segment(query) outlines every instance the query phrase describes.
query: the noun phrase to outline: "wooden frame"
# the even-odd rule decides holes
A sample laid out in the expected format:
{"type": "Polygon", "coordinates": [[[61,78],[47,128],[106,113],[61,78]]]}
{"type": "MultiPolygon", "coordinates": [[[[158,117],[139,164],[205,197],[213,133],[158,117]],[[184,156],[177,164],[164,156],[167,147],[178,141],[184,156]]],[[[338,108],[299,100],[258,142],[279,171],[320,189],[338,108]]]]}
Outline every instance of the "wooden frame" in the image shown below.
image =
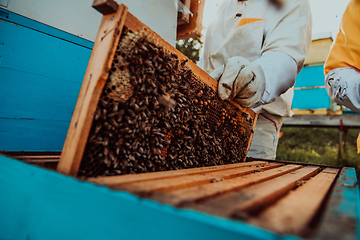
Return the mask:
{"type": "Polygon", "coordinates": [[[107,14],[103,16],[88,65],[78,98],[73,114],[67,134],[58,166],[57,170],[62,173],[74,176],[76,176],[86,144],[88,135],[90,131],[94,115],[101,92],[107,79],[116,48],[114,43],[118,42],[121,34],[120,30],[124,25],[127,13],[127,7],[120,5],[115,13],[111,14],[107,14]]]}
{"type": "MultiPolygon", "coordinates": [[[[154,39],[168,51],[176,54],[179,59],[188,59],[184,55],[163,39],[135,17],[131,14],[127,12],[127,7],[123,5],[119,5],[115,13],[104,14],[85,75],[68,131],[58,166],[57,171],[67,175],[76,176],[80,165],[87,141],[98,102],[103,88],[108,77],[110,68],[123,27],[125,26],[134,32],[141,31],[145,31],[149,38],[154,39]]],[[[203,82],[215,90],[217,90],[217,82],[196,65],[196,64],[189,60],[188,65],[191,69],[194,75],[198,77],[203,82]]],[[[256,114],[250,109],[243,108],[234,102],[231,102],[242,111],[247,113],[252,117],[254,121],[252,126],[254,131],[257,118],[256,114]]],[[[251,135],[247,149],[249,149],[253,133],[251,135]]],[[[109,12],[108,8],[105,13],[109,12]]]]}
{"type": "Polygon", "coordinates": [[[201,37],[203,15],[205,0],[191,0],[190,8],[189,9],[193,14],[194,15],[189,17],[189,22],[185,24],[178,25],[177,30],[177,40],[182,39],[186,39],[190,38],[201,37]]]}

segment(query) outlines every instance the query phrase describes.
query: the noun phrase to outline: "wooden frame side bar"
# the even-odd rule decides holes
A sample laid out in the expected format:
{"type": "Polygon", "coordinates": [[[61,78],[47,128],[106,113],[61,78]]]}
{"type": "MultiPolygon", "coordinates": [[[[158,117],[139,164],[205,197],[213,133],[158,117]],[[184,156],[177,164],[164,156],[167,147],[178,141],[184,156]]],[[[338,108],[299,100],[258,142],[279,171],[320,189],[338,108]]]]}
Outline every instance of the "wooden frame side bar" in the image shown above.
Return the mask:
{"type": "Polygon", "coordinates": [[[103,88],[109,75],[109,71],[116,49],[121,33],[127,13],[127,7],[123,5],[119,5],[117,12],[113,14],[108,14],[103,16],[101,23],[95,42],[85,75],[73,114],[67,134],[58,166],[57,171],[67,175],[76,176],[80,165],[91,127],[95,111],[103,88]]]}

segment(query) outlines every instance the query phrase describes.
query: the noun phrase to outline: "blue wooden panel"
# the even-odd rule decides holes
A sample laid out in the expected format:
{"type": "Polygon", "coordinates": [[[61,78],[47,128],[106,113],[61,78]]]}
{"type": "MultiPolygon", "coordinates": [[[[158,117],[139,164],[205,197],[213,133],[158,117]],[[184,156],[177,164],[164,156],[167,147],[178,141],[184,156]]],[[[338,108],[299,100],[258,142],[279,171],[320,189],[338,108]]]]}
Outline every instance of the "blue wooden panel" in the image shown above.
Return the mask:
{"type": "Polygon", "coordinates": [[[37,74],[19,71],[11,69],[0,68],[1,85],[0,92],[1,107],[0,110],[0,117],[13,118],[19,119],[24,118],[60,121],[70,121],[77,97],[81,85],[81,81],[75,82],[70,82],[65,79],[51,79],[51,77],[42,76],[37,74]]]}
{"type": "Polygon", "coordinates": [[[325,213],[321,220],[318,233],[316,238],[327,239],[360,239],[360,234],[359,221],[360,217],[359,194],[359,190],[357,176],[354,168],[350,168],[344,167],[341,171],[337,181],[333,189],[332,195],[330,197],[325,213]]]}
{"type": "Polygon", "coordinates": [[[281,237],[265,230],[242,223],[218,218],[192,211],[174,208],[170,206],[161,204],[126,193],[112,190],[86,182],[82,182],[72,178],[1,156],[0,157],[0,239],[36,239],[40,240],[73,239],[167,239],[178,240],[206,239],[210,240],[229,239],[299,239],[291,236],[281,237]]]}
{"type": "Polygon", "coordinates": [[[304,67],[301,72],[297,76],[295,84],[295,88],[300,87],[307,87],[320,86],[324,86],[325,84],[324,67],[325,66],[322,65],[318,66],[314,66],[304,67]]]}
{"type": "Polygon", "coordinates": [[[1,146],[0,150],[11,151],[19,151],[20,146],[22,151],[61,151],[63,146],[69,124],[69,121],[59,121],[55,120],[51,121],[27,118],[0,118],[0,140],[1,146]]]}
{"type": "Polygon", "coordinates": [[[92,49],[92,48],[94,44],[93,42],[85,39],[66,32],[47,25],[27,18],[22,16],[0,8],[0,19],[10,22],[44,33],[58,38],[87,48],[92,49]]]}
{"type": "Polygon", "coordinates": [[[306,110],[308,109],[312,110],[321,109],[329,109],[330,107],[330,98],[327,93],[325,88],[318,88],[316,89],[305,89],[295,90],[292,105],[292,109],[302,109],[306,110]]]}
{"type": "MultiPolygon", "coordinates": [[[[32,28],[25,27],[25,25],[33,25],[46,31],[50,26],[41,27],[40,23],[18,16],[12,20],[20,19],[22,26],[5,21],[0,21],[0,117],[2,124],[0,128],[0,150],[15,151],[27,150],[32,151],[59,151],[63,144],[67,130],[90,56],[92,50],[87,46],[82,46],[77,42],[71,41],[53,36],[32,28]]],[[[54,29],[51,33],[56,33],[60,30],[54,29]]]]}
{"type": "Polygon", "coordinates": [[[37,74],[43,76],[51,77],[55,80],[75,81],[76,82],[83,78],[89,58],[92,50],[63,40],[25,27],[7,22],[0,22],[0,30],[1,28],[0,38],[3,42],[0,46],[0,50],[2,58],[2,68],[12,69],[14,70],[37,74]]]}

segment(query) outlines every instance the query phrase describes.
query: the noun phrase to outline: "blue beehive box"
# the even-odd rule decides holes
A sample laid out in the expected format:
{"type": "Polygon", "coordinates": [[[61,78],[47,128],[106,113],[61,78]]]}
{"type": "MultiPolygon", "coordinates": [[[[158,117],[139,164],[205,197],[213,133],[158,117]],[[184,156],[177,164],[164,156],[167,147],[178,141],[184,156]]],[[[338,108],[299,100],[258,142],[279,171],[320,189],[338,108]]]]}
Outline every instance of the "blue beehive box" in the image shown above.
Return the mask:
{"type": "Polygon", "coordinates": [[[324,84],[324,80],[323,65],[318,66],[312,66],[306,67],[301,71],[297,77],[296,82],[294,88],[295,89],[294,93],[294,97],[292,107],[294,109],[330,109],[330,99],[326,91],[324,84]]]}
{"type": "Polygon", "coordinates": [[[301,72],[298,74],[294,88],[294,96],[292,106],[292,108],[295,114],[300,113],[302,114],[307,113],[314,113],[314,112],[326,114],[327,113],[335,113],[337,109],[337,105],[331,100],[326,91],[325,87],[324,64],[329,52],[332,42],[331,33],[324,33],[317,36],[314,36],[309,53],[305,61],[305,65],[301,72]]]}
{"type": "Polygon", "coordinates": [[[93,42],[76,36],[3,9],[0,9],[0,54],[0,77],[1,81],[0,96],[0,150],[13,151],[61,151],[78,94],[92,49],[93,42]]]}

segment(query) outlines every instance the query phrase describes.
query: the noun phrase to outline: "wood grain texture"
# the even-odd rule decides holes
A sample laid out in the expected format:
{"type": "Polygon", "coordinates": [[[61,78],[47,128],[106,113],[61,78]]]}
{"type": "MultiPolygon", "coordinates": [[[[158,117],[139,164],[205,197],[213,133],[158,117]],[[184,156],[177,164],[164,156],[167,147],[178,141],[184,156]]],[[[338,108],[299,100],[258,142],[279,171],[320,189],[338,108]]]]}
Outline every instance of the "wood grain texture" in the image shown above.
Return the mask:
{"type": "Polygon", "coordinates": [[[206,173],[216,171],[227,169],[246,167],[260,165],[266,165],[268,162],[260,161],[252,161],[254,162],[249,162],[233,164],[215,166],[207,167],[193,168],[187,169],[166,171],[147,173],[129,175],[109,176],[92,178],[88,178],[87,181],[106,186],[120,184],[135,182],[145,181],[158,179],[162,179],[179,176],[197,174],[202,173],[206,173]]]}
{"type": "MultiPolygon", "coordinates": [[[[280,239],[278,234],[284,234],[278,230],[264,231],[263,226],[250,220],[249,222],[258,226],[253,237],[248,237],[253,226],[245,224],[241,221],[230,221],[225,218],[214,218],[212,213],[204,210],[208,202],[219,197],[206,198],[201,201],[195,201],[198,206],[203,204],[204,209],[198,208],[191,211],[175,208],[145,199],[140,199],[133,195],[125,192],[112,191],[106,188],[64,176],[53,171],[49,171],[0,156],[0,189],[4,197],[0,199],[0,230],[0,237],[5,239],[9,238],[9,234],[15,238],[23,238],[21,234],[45,237],[40,239],[49,239],[43,235],[49,230],[48,237],[55,234],[63,239],[64,226],[67,234],[72,233],[77,239],[86,236],[98,236],[95,230],[102,229],[107,233],[103,236],[116,236],[121,228],[122,237],[133,237],[135,229],[139,227],[144,231],[144,225],[149,228],[145,235],[139,234],[140,238],[149,237],[150,228],[158,228],[153,232],[158,234],[159,227],[165,228],[172,233],[164,239],[176,239],[178,226],[174,226],[175,222],[184,217],[182,213],[186,212],[207,217],[204,223],[209,223],[210,219],[217,219],[233,224],[234,229],[238,229],[240,234],[235,236],[239,239],[280,239]],[[163,208],[170,210],[169,215],[163,215],[163,208]],[[133,199],[134,205],[127,203],[129,198],[133,199]],[[103,228],[96,219],[102,218],[103,228]],[[262,235],[262,231],[266,232],[270,235],[262,235]],[[64,221],[71,224],[61,225],[64,221]],[[143,217],[150,212],[149,216],[143,217]]],[[[359,193],[354,169],[346,169],[340,173],[339,181],[334,182],[333,176],[331,182],[335,183],[335,189],[330,193],[330,200],[324,209],[325,213],[320,219],[320,229],[312,228],[311,239],[356,239],[359,219],[359,193]]],[[[290,185],[296,183],[298,179],[307,179],[318,168],[314,166],[302,166],[304,167],[261,182],[247,185],[239,191],[245,193],[249,198],[254,195],[249,201],[268,200],[267,196],[278,195],[278,190],[283,191],[290,185]]],[[[264,211],[265,212],[311,182],[316,189],[299,193],[300,195],[291,200],[294,204],[284,209],[280,208],[276,213],[288,213],[289,209],[294,212],[282,224],[287,228],[292,223],[292,218],[301,219],[302,212],[306,212],[313,216],[318,216],[318,208],[312,208],[312,204],[322,197],[325,198],[328,194],[324,189],[324,175],[321,180],[317,179],[318,175],[288,194],[280,198],[278,202],[264,211]],[[304,203],[300,198],[306,199],[304,203]]],[[[177,223],[182,227],[186,227],[187,231],[192,227],[200,231],[195,239],[201,238],[212,229],[203,229],[198,218],[190,217],[177,223]]],[[[236,179],[244,179],[276,170],[272,169],[261,172],[257,172],[227,180],[205,184],[214,186],[236,179]]],[[[309,229],[305,229],[280,238],[290,240],[303,235],[309,229]]],[[[329,175],[336,175],[337,168],[328,168],[321,173],[329,175]]],[[[228,201],[224,198],[221,202],[225,207],[237,201],[228,201]]],[[[276,224],[277,219],[266,219],[265,223],[276,224]]],[[[212,171],[219,173],[237,169],[236,168],[212,171]]],[[[223,238],[231,228],[225,226],[226,231],[220,233],[223,238]]],[[[222,192],[225,196],[230,194],[234,190],[222,192]]],[[[179,205],[188,208],[194,206],[190,204],[179,205]]],[[[163,195],[174,191],[160,191],[163,195]]],[[[219,221],[212,228],[221,226],[219,221]]],[[[261,212],[254,219],[261,218],[261,212]]],[[[284,170],[286,166],[276,168],[284,170]]],[[[163,178],[164,182],[172,178],[163,178]]],[[[220,235],[213,238],[218,239],[220,235]]]]}
{"type": "Polygon", "coordinates": [[[265,239],[272,240],[278,240],[276,234],[239,222],[216,218],[197,212],[174,208],[145,199],[141,199],[131,194],[115,191],[70,177],[1,156],[0,158],[0,239],[38,239],[36,240],[114,239],[185,240],[196,240],[200,239],[215,240],[223,239],[232,240],[244,239],[253,240],[265,239]]]}
{"type": "Polygon", "coordinates": [[[321,171],[319,167],[303,167],[303,168],[261,183],[251,186],[241,190],[229,192],[216,198],[210,199],[198,205],[197,209],[200,208],[211,214],[227,217],[232,217],[233,215],[246,217],[247,214],[255,211],[259,211],[282,197],[291,190],[298,186],[304,180],[306,180],[321,171]]]}
{"type": "Polygon", "coordinates": [[[264,171],[256,172],[251,174],[230,179],[223,181],[219,181],[190,187],[181,189],[171,190],[173,191],[160,192],[153,195],[152,199],[165,203],[177,206],[182,206],[187,204],[191,204],[196,201],[210,197],[227,192],[236,190],[247,187],[254,184],[294,171],[302,167],[298,165],[290,165],[282,166],[280,165],[276,168],[264,171]]]}
{"type": "Polygon", "coordinates": [[[334,181],[337,175],[339,170],[334,168],[327,168],[309,180],[303,185],[291,192],[273,205],[264,211],[258,216],[250,220],[250,222],[267,229],[283,234],[291,234],[302,235],[306,234],[308,225],[315,215],[323,202],[327,193],[334,181]]]}
{"type": "Polygon", "coordinates": [[[181,176],[166,179],[166,180],[161,179],[151,180],[144,182],[135,183],[123,184],[110,185],[109,187],[113,189],[129,191],[138,195],[145,196],[152,194],[154,191],[174,189],[178,189],[190,186],[198,185],[200,184],[221,181],[256,172],[281,166],[281,164],[276,164],[273,163],[264,165],[258,165],[246,167],[210,172],[201,174],[197,174],[181,176]]]}
{"type": "Polygon", "coordinates": [[[120,5],[117,12],[113,14],[108,14],[103,16],[102,20],[85,75],[68,131],[63,148],[59,164],[57,170],[62,173],[67,175],[76,176],[79,168],[92,123],[94,114],[104,85],[108,77],[115,51],[121,34],[121,30],[124,24],[127,12],[127,8],[123,5],[120,5]]]}
{"type": "Polygon", "coordinates": [[[228,169],[253,166],[260,165],[264,165],[268,162],[260,161],[254,161],[252,162],[239,163],[223,165],[207,167],[193,168],[178,170],[164,171],[160,172],[144,173],[128,175],[112,176],[100,177],[92,178],[88,178],[87,181],[106,186],[111,185],[121,184],[135,182],[145,181],[179,176],[196,174],[200,173],[204,173],[228,169]]]}
{"type": "Polygon", "coordinates": [[[117,11],[118,5],[114,0],[94,0],[92,6],[94,8],[104,15],[107,14],[115,13],[117,11]]]}

